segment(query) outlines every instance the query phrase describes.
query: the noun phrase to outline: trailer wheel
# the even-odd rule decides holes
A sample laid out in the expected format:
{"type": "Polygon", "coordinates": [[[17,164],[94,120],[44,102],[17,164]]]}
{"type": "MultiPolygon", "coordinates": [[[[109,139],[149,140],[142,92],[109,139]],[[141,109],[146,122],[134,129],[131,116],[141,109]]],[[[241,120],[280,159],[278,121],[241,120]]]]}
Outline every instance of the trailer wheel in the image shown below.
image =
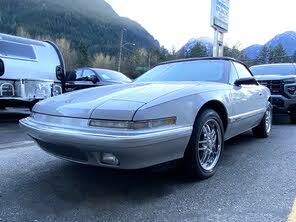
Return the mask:
{"type": "Polygon", "coordinates": [[[31,103],[30,104],[29,108],[30,110],[31,111],[32,111],[34,106],[37,105],[35,104],[39,102],[39,100],[35,100],[31,103]]]}

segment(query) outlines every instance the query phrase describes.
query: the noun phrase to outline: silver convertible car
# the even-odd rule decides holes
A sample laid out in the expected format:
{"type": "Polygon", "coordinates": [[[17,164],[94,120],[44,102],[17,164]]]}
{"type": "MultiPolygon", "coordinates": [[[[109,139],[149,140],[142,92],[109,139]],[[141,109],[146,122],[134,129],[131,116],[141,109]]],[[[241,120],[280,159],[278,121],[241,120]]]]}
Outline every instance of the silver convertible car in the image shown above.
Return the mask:
{"type": "Polygon", "coordinates": [[[186,173],[195,178],[206,179],[215,173],[223,153],[224,141],[251,129],[256,137],[265,138],[269,136],[272,125],[272,109],[269,89],[258,84],[246,66],[240,62],[230,58],[205,58],[173,61],[160,64],[140,77],[130,84],[114,85],[88,89],[67,94],[47,99],[36,104],[30,117],[20,121],[21,125],[43,150],[57,157],[84,164],[106,167],[125,169],[137,169],[151,166],[174,160],[178,161],[186,173]]]}

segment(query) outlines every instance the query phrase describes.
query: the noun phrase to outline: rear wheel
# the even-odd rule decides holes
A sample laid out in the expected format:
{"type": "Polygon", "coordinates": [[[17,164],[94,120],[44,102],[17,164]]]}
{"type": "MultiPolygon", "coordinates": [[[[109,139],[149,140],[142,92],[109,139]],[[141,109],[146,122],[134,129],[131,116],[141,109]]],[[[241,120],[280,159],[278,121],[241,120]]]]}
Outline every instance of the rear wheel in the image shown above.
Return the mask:
{"type": "Polygon", "coordinates": [[[295,124],[296,122],[296,114],[294,113],[289,115],[290,119],[290,122],[295,124]]]}
{"type": "Polygon", "coordinates": [[[0,104],[0,110],[4,110],[5,108],[6,107],[2,104],[0,104]]]}
{"type": "Polygon", "coordinates": [[[265,114],[262,120],[258,126],[252,129],[254,136],[260,138],[267,138],[270,134],[272,126],[272,118],[273,120],[272,111],[272,107],[271,103],[269,103],[265,114]]]}
{"type": "Polygon", "coordinates": [[[223,153],[224,143],[224,130],[222,122],[218,114],[214,110],[208,109],[203,112],[196,120],[194,126],[193,133],[186,151],[183,161],[184,170],[186,170],[186,172],[191,178],[198,179],[206,179],[214,175],[217,170],[218,163],[219,163],[223,153]]]}

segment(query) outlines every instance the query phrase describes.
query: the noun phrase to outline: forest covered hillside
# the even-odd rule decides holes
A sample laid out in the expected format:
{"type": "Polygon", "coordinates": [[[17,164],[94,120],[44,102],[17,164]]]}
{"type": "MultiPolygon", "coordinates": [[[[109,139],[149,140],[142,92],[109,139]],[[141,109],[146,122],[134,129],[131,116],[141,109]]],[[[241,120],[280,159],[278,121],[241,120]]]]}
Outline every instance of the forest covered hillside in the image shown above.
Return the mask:
{"type": "MultiPolygon", "coordinates": [[[[10,0],[0,0],[0,32],[34,38],[49,38],[53,40],[58,40],[58,43],[64,43],[65,50],[74,51],[83,55],[76,55],[81,58],[86,55],[90,57],[95,55],[106,56],[114,63],[119,51],[121,31],[124,29],[124,41],[135,44],[135,48],[129,47],[124,53],[128,54],[131,51],[139,50],[156,51],[160,49],[159,42],[138,23],[127,18],[121,17],[116,13],[110,5],[103,0],[90,0],[86,1],[82,0],[10,0]]],[[[78,61],[81,65],[90,65],[96,58],[84,62],[78,61]]],[[[72,55],[64,55],[66,57],[72,55]]],[[[73,66],[73,64],[68,65],[73,66]]]]}
{"type": "Polygon", "coordinates": [[[4,0],[0,0],[0,31],[5,33],[16,34],[17,28],[22,27],[29,33],[34,36],[50,36],[53,38],[65,38],[71,41],[74,45],[78,45],[80,41],[89,46],[91,52],[101,52],[113,55],[117,53],[120,39],[121,28],[127,29],[125,40],[136,44],[140,48],[158,48],[159,44],[141,25],[127,18],[120,17],[112,8],[110,5],[103,0],[65,0],[61,1],[57,0],[4,0]]]}

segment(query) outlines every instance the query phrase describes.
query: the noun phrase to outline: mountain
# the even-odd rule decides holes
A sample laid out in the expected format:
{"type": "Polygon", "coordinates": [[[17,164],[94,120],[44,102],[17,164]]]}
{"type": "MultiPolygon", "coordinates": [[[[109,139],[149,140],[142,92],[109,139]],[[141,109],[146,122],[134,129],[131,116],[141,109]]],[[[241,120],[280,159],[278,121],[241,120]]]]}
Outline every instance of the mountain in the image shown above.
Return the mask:
{"type": "Polygon", "coordinates": [[[200,38],[193,38],[188,41],[177,53],[178,55],[183,57],[198,43],[202,45],[207,49],[209,55],[212,52],[213,48],[213,40],[207,37],[202,37],[200,38]]]}
{"type": "Polygon", "coordinates": [[[289,31],[282,34],[275,36],[273,39],[266,43],[266,46],[271,47],[275,47],[280,44],[282,44],[288,55],[293,55],[296,50],[296,32],[292,31],[289,31]]]}
{"type": "Polygon", "coordinates": [[[88,46],[91,53],[101,52],[113,55],[117,54],[119,46],[121,30],[126,29],[124,41],[127,42],[135,43],[137,48],[159,48],[159,44],[152,35],[147,32],[141,25],[127,18],[121,17],[116,13],[110,5],[103,0],[38,0],[0,0],[0,32],[11,34],[16,34],[20,27],[34,37],[41,36],[49,36],[52,38],[65,38],[70,41],[73,46],[77,48],[81,41],[88,46]]]}
{"type": "Polygon", "coordinates": [[[248,47],[243,50],[246,56],[250,59],[256,59],[257,56],[257,54],[258,56],[261,51],[263,47],[263,45],[255,44],[256,45],[252,45],[248,47]]]}
{"type": "MultiPolygon", "coordinates": [[[[265,46],[270,47],[275,47],[279,45],[280,44],[282,44],[287,54],[287,55],[292,56],[296,50],[296,32],[292,31],[288,31],[281,34],[277,35],[265,44],[265,46]]],[[[259,54],[263,46],[264,45],[252,45],[243,50],[247,57],[251,59],[255,59],[259,54]]]]}

